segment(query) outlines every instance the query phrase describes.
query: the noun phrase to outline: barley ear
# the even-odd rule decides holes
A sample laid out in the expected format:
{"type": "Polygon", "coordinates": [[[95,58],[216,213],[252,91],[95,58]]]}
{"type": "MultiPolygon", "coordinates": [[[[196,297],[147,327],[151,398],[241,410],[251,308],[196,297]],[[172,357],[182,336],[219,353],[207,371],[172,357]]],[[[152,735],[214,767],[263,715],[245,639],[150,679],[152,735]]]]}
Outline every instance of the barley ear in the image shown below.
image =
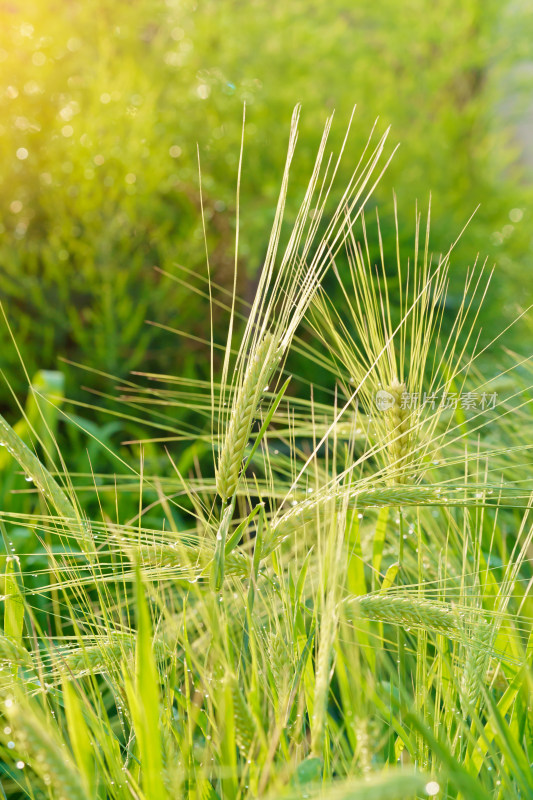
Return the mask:
{"type": "Polygon", "coordinates": [[[2,711],[8,723],[2,734],[14,744],[13,752],[27,762],[29,767],[38,775],[50,791],[50,795],[59,800],[88,800],[80,773],[69,750],[51,726],[41,710],[34,709],[30,703],[22,698],[8,698],[4,701],[2,711]]]}
{"type": "Polygon", "coordinates": [[[315,676],[315,686],[311,727],[311,754],[316,757],[320,757],[323,751],[326,734],[328,696],[330,687],[332,664],[334,652],[334,644],[337,632],[338,616],[334,607],[329,603],[320,626],[320,635],[317,662],[315,676]]]}
{"type": "Polygon", "coordinates": [[[236,393],[230,419],[219,456],[216,478],[216,490],[225,502],[235,494],[240,476],[245,451],[261,396],[280,357],[273,336],[267,333],[252,353],[241,386],[236,393]]]}
{"type": "Polygon", "coordinates": [[[490,659],[493,634],[493,629],[484,619],[476,623],[473,630],[470,626],[465,630],[467,643],[465,647],[466,654],[460,689],[460,699],[464,717],[466,718],[476,706],[480,696],[482,688],[485,682],[490,659]]]}
{"type": "Polygon", "coordinates": [[[386,413],[389,442],[388,449],[392,468],[396,466],[398,471],[395,478],[396,483],[403,483],[407,482],[406,473],[406,459],[409,453],[410,439],[411,415],[404,402],[404,397],[407,392],[406,384],[396,379],[385,389],[393,399],[393,403],[386,413]]]}
{"type": "Polygon", "coordinates": [[[242,754],[246,756],[250,754],[254,745],[255,733],[255,723],[235,676],[230,676],[230,687],[233,709],[234,718],[235,740],[238,747],[242,754]]]}
{"type": "Polygon", "coordinates": [[[441,633],[454,638],[461,638],[460,618],[454,610],[446,604],[394,593],[371,594],[354,598],[358,610],[361,615],[367,618],[400,625],[404,627],[421,629],[437,633],[441,633]]]}
{"type": "MultiPolygon", "coordinates": [[[[83,674],[108,673],[114,668],[118,670],[123,662],[128,660],[133,654],[135,646],[135,641],[133,636],[120,635],[115,637],[110,636],[94,644],[90,644],[70,650],[59,650],[55,652],[60,664],[66,666],[69,672],[75,675],[83,674]]],[[[163,658],[169,653],[169,649],[165,641],[158,639],[153,642],[153,651],[156,659],[163,658]]]]}
{"type": "Polygon", "coordinates": [[[25,647],[13,638],[0,634],[0,670],[4,663],[10,667],[19,666],[23,666],[27,668],[32,666],[32,662],[31,655],[25,647]]]}

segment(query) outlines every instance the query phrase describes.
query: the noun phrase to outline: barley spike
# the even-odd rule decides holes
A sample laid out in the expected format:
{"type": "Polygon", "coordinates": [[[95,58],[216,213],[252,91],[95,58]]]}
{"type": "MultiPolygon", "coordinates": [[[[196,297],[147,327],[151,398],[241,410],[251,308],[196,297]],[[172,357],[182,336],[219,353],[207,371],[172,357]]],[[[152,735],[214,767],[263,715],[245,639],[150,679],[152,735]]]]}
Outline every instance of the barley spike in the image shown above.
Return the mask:
{"type": "Polygon", "coordinates": [[[354,598],[360,614],[370,619],[379,620],[409,627],[418,628],[444,634],[456,638],[461,638],[462,627],[459,615],[447,604],[430,601],[417,597],[403,596],[397,593],[387,593],[383,594],[371,594],[354,598]]]}
{"type": "Polygon", "coordinates": [[[245,450],[250,435],[254,417],[262,394],[275,366],[279,360],[279,353],[274,348],[274,337],[268,332],[261,342],[255,349],[250,359],[242,384],[235,397],[230,420],[219,457],[216,478],[216,486],[218,494],[225,501],[232,497],[236,490],[239,478],[245,450]]]}

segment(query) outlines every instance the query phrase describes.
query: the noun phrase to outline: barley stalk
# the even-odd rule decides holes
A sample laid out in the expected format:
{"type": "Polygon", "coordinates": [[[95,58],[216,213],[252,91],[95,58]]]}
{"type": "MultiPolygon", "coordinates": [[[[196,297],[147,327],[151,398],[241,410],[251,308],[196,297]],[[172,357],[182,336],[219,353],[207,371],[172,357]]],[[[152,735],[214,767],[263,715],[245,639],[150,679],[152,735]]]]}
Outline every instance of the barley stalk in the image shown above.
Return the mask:
{"type": "Polygon", "coordinates": [[[245,450],[250,435],[254,417],[262,394],[274,369],[280,358],[278,351],[274,349],[274,337],[267,333],[252,355],[241,386],[236,395],[230,420],[219,457],[216,478],[217,491],[224,501],[232,497],[236,491],[245,450]]]}

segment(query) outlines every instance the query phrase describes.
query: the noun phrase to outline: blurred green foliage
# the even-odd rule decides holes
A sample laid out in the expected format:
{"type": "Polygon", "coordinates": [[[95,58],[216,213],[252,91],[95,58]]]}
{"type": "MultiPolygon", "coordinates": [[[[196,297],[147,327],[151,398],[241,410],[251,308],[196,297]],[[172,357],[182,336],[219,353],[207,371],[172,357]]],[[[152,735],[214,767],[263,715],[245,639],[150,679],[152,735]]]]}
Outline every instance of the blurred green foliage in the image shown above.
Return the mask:
{"type": "MultiPolygon", "coordinates": [[[[425,209],[432,191],[433,250],[446,251],[478,204],[482,205],[463,237],[454,260],[461,275],[479,252],[501,266],[493,304],[487,306],[486,325],[491,329],[497,317],[510,318],[533,294],[526,286],[531,263],[531,191],[523,171],[524,157],[516,133],[532,81],[529,60],[533,13],[528,3],[468,0],[464,2],[307,0],[166,0],[137,0],[131,3],[14,0],[1,4],[0,49],[0,233],[0,296],[29,370],[57,369],[60,355],[123,378],[132,368],[184,373],[196,367],[194,347],[178,349],[177,339],[163,327],[146,326],[145,319],[207,336],[204,302],[184,284],[164,277],[154,266],[188,280],[175,264],[205,275],[205,254],[200,213],[197,144],[200,156],[211,265],[216,282],[228,285],[233,261],[235,191],[243,106],[246,102],[245,149],[241,195],[241,290],[261,265],[276,202],[293,105],[303,102],[299,148],[294,165],[288,218],[301,197],[326,115],[335,108],[338,116],[331,143],[339,145],[354,102],[358,106],[344,167],[347,176],[377,115],[380,130],[392,123],[392,139],[402,144],[378,190],[386,253],[395,254],[391,190],[397,191],[403,242],[412,243],[416,200],[425,209]]],[[[1,333],[2,369],[16,390],[24,391],[17,355],[4,328],[1,333]]],[[[67,377],[66,395],[80,396],[79,373],[61,366],[67,377]]]]}

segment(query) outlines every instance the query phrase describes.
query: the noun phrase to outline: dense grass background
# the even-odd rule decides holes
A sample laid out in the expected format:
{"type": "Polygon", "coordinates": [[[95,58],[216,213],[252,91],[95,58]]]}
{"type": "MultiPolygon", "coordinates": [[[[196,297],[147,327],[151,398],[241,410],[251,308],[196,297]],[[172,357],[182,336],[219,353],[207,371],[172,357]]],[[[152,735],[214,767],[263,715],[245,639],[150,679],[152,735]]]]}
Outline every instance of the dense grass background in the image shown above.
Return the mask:
{"type": "MultiPolygon", "coordinates": [[[[29,370],[61,368],[67,379],[67,394],[79,396],[80,376],[57,362],[62,356],[122,377],[137,368],[187,372],[195,367],[195,347],[180,348],[165,329],[146,326],[145,319],[206,335],[199,301],[187,288],[162,276],[154,267],[183,278],[176,265],[204,274],[205,257],[201,225],[197,154],[199,145],[211,267],[218,284],[227,285],[232,276],[236,176],[243,103],[247,104],[241,216],[241,290],[248,294],[264,256],[286,149],[286,131],[295,102],[303,103],[299,150],[292,172],[289,212],[298,206],[325,116],[334,108],[343,121],[358,103],[353,154],[377,116],[379,130],[391,125],[400,148],[374,199],[380,204],[385,250],[393,255],[392,190],[398,195],[404,241],[412,240],[415,202],[424,208],[433,193],[433,249],[443,253],[480,203],[475,222],[465,233],[456,256],[456,271],[461,274],[477,253],[498,263],[497,290],[484,312],[487,325],[514,316],[516,307],[529,301],[531,191],[522,131],[531,90],[529,57],[532,17],[528,4],[473,1],[434,4],[419,0],[400,4],[383,0],[375,3],[234,1],[109,3],[45,2],[5,3],[1,13],[0,241],[1,297],[29,370]]],[[[5,375],[17,391],[25,391],[16,356],[2,325],[2,364],[5,375]]],[[[3,404],[10,403],[3,385],[3,404]]]]}

